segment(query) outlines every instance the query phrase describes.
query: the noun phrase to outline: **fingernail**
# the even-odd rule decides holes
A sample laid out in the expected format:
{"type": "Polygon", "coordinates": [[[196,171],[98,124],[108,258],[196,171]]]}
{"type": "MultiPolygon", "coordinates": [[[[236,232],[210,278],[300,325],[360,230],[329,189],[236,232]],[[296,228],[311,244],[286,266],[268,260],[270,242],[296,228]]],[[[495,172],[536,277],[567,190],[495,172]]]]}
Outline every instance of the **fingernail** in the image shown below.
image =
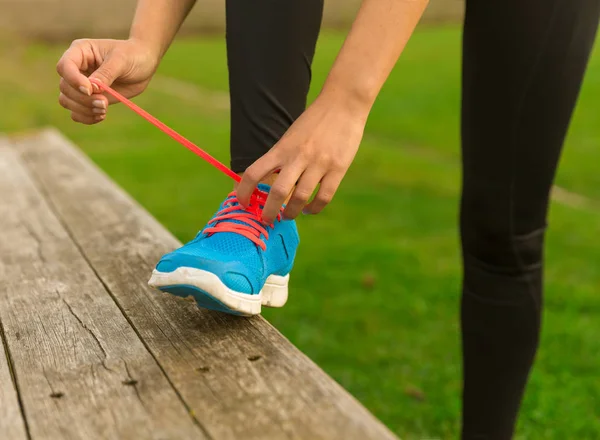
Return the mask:
{"type": "Polygon", "coordinates": [[[304,209],[302,211],[303,216],[304,215],[309,215],[312,214],[308,211],[304,209]]]}
{"type": "Polygon", "coordinates": [[[96,93],[100,92],[100,89],[98,85],[94,83],[92,83],[92,87],[95,93],[96,91],[96,93]]]}
{"type": "Polygon", "coordinates": [[[95,116],[95,119],[99,121],[101,121],[105,119],[106,115],[102,114],[104,115],[101,115],[95,116]]]}
{"type": "Polygon", "coordinates": [[[92,111],[94,114],[98,114],[101,115],[106,113],[106,109],[100,108],[93,108],[92,111]]]}
{"type": "Polygon", "coordinates": [[[84,86],[80,86],[79,88],[80,92],[88,96],[91,96],[91,91],[84,86]]]}
{"type": "Polygon", "coordinates": [[[99,108],[105,109],[106,107],[105,101],[101,100],[94,100],[93,99],[92,104],[94,107],[99,108]]]}

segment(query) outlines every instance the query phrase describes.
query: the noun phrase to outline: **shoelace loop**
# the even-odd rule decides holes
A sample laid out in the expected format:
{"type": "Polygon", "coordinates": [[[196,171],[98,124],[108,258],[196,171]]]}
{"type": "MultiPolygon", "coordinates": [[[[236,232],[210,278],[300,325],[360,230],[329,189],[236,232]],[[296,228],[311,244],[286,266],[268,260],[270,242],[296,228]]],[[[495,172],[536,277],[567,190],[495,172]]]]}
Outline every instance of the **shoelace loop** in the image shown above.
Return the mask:
{"type": "MultiPolygon", "coordinates": [[[[263,207],[266,200],[267,194],[260,191],[255,192],[251,197],[250,204],[244,211],[237,200],[236,191],[229,194],[222,208],[212,220],[208,223],[208,227],[204,229],[204,233],[211,235],[217,233],[229,232],[238,234],[243,236],[250,240],[264,251],[266,248],[265,240],[269,237],[268,229],[272,229],[275,224],[266,225],[261,221],[263,207]]],[[[283,208],[277,216],[276,220],[281,220],[283,208]]]]}

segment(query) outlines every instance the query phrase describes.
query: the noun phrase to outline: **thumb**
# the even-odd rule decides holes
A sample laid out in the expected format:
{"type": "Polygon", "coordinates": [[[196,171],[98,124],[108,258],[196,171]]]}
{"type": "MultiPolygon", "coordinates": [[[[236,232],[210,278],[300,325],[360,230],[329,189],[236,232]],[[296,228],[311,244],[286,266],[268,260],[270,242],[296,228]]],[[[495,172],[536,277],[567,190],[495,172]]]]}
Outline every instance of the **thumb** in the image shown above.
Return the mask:
{"type": "MultiPolygon", "coordinates": [[[[89,76],[89,79],[95,79],[110,87],[111,84],[125,72],[125,62],[124,58],[118,55],[112,55],[107,57],[100,67],[89,76]]],[[[97,86],[92,83],[95,92],[99,91],[97,86]]]]}
{"type": "Polygon", "coordinates": [[[81,73],[80,68],[83,63],[83,55],[81,51],[73,50],[68,50],[60,59],[57,65],[57,72],[69,85],[87,95],[91,95],[92,91],[90,82],[86,76],[81,73]]]}

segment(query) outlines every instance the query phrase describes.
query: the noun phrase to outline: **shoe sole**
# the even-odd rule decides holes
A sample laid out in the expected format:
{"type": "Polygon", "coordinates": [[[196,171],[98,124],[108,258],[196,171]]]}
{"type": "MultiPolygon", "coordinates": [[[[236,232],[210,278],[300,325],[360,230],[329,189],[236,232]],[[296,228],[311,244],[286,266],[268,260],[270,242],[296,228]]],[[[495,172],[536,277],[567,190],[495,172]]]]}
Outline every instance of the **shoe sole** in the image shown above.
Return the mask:
{"type": "Polygon", "coordinates": [[[176,296],[184,298],[192,297],[199,307],[241,316],[251,316],[260,314],[262,305],[269,307],[281,307],[287,302],[288,292],[289,274],[285,276],[270,275],[262,290],[257,294],[247,294],[235,291],[229,288],[213,273],[199,269],[186,267],[181,267],[172,272],[162,272],[154,270],[148,284],[152,287],[176,296]]]}

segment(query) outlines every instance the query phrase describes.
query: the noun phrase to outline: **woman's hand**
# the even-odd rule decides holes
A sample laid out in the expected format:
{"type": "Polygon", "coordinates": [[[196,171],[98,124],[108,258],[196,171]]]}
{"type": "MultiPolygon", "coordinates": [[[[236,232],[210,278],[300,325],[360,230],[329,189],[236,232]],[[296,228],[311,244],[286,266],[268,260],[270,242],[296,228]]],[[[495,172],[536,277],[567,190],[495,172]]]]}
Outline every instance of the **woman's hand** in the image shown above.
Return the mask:
{"type": "Polygon", "coordinates": [[[57,71],[60,76],[60,94],[58,100],[61,106],[71,111],[71,117],[74,121],[86,124],[94,124],[101,121],[105,118],[108,105],[114,103],[114,99],[99,93],[97,86],[93,86],[88,78],[96,78],[106,85],[110,85],[120,93],[129,98],[140,94],[147,86],[158,65],[159,56],[139,40],[118,40],[102,39],[96,40],[85,39],[74,41],[58,62],[57,71]]]}
{"type": "Polygon", "coordinates": [[[273,222],[289,195],[293,191],[284,211],[284,218],[293,219],[302,212],[309,214],[317,214],[330,202],[355,156],[362,138],[367,117],[368,109],[351,105],[326,95],[322,95],[300,116],[276,145],[266,154],[246,170],[237,189],[237,198],[243,207],[249,204],[251,194],[262,179],[279,169],[280,171],[273,184],[262,214],[263,220],[267,223],[273,222]],[[313,200],[309,202],[310,197],[320,183],[319,189],[313,200]]]}
{"type": "Polygon", "coordinates": [[[251,195],[259,181],[277,169],[281,170],[272,187],[263,211],[263,221],[272,223],[289,194],[294,190],[284,212],[286,218],[295,218],[301,211],[314,214],[320,212],[331,200],[356,153],[361,140],[368,113],[375,99],[410,37],[429,0],[363,0],[358,14],[323,87],[321,95],[297,120],[275,146],[264,156],[247,169],[237,189],[237,198],[242,205],[247,206],[251,195]],[[319,183],[320,188],[313,201],[304,206],[319,183]]]}

